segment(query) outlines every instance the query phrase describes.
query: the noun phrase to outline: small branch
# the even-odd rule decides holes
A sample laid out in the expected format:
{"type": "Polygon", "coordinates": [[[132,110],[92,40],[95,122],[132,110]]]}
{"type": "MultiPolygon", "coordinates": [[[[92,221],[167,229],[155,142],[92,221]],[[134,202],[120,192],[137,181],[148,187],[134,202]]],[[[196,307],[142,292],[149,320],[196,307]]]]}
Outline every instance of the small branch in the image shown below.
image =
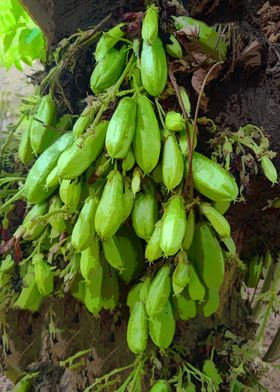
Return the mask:
{"type": "Polygon", "coordinates": [[[222,64],[222,62],[217,62],[219,63],[214,64],[209,70],[204,79],[202,85],[198,98],[195,113],[193,126],[194,130],[192,139],[191,144],[191,154],[189,157],[188,175],[186,179],[184,190],[184,194],[186,194],[188,189],[190,185],[190,182],[192,178],[192,157],[193,147],[197,133],[197,123],[200,105],[204,90],[208,80],[211,74],[218,66],[222,64]]]}

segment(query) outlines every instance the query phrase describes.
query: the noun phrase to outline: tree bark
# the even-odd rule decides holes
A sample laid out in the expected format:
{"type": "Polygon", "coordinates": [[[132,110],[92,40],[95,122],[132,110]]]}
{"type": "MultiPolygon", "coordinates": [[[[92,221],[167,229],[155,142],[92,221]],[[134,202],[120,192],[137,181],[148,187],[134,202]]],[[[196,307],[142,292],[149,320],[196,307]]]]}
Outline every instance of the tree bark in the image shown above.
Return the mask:
{"type": "MultiPolygon", "coordinates": [[[[235,21],[234,28],[236,32],[240,52],[249,44],[256,39],[260,40],[265,53],[264,60],[260,66],[245,70],[241,64],[237,64],[234,70],[226,80],[207,89],[207,95],[209,99],[209,111],[207,115],[224,128],[229,127],[234,130],[249,123],[262,127],[270,137],[272,149],[279,154],[280,148],[279,130],[280,126],[279,106],[280,66],[279,44],[273,45],[267,38],[256,12],[264,1],[192,0],[183,2],[191,14],[210,23],[235,21]]],[[[46,318],[49,302],[43,307],[40,316],[33,317],[28,321],[27,317],[22,317],[15,323],[16,315],[10,316],[10,325],[17,325],[22,334],[14,337],[17,346],[12,356],[17,366],[16,351],[31,350],[31,355],[23,357],[21,365],[26,365],[32,360],[37,360],[39,351],[46,361],[61,359],[61,354],[68,356],[94,345],[95,349],[91,359],[87,363],[85,379],[89,380],[109,369],[129,363],[131,356],[126,347],[125,329],[127,318],[125,311],[113,321],[110,314],[102,314],[101,320],[94,320],[78,305],[68,298],[59,305],[54,305],[60,329],[69,329],[58,338],[58,343],[46,338],[41,345],[38,341],[32,348],[28,348],[36,339],[40,340],[40,334],[47,329],[46,318]],[[33,333],[25,340],[26,327],[31,325],[33,333]],[[95,331],[94,341],[89,341],[90,331],[95,331]],[[116,355],[113,351],[117,347],[116,355]]],[[[112,23],[116,23],[124,12],[144,10],[145,0],[116,1],[106,0],[99,1],[93,0],[21,0],[48,38],[51,46],[80,29],[87,29],[99,23],[103,18],[112,12],[112,23]]],[[[230,209],[228,215],[233,227],[233,234],[238,246],[238,250],[244,255],[249,255],[257,251],[263,252],[267,248],[280,247],[280,209],[268,208],[264,210],[268,200],[279,196],[279,185],[271,187],[268,181],[259,178],[250,184],[246,198],[248,203],[238,203],[230,209]]],[[[230,329],[240,335],[247,333],[244,321],[248,315],[245,305],[240,302],[240,298],[234,290],[236,299],[225,305],[225,314],[220,318],[230,329]]],[[[201,325],[194,323],[178,327],[178,339],[184,342],[185,347],[196,343],[196,339],[201,331],[201,325]]],[[[210,320],[207,328],[222,327],[219,320],[210,320]]],[[[209,139],[209,135],[202,135],[204,147],[209,139]]],[[[280,160],[278,155],[276,165],[280,173],[280,160]]],[[[276,336],[276,346],[278,346],[279,336],[276,336]]],[[[79,387],[85,387],[80,379],[79,387]]]]}
{"type": "Polygon", "coordinates": [[[114,18],[118,18],[119,13],[121,13],[132,10],[136,11],[144,8],[144,0],[131,0],[127,1],[123,0],[119,0],[115,1],[107,0],[98,1],[94,0],[46,0],[20,0],[29,12],[35,21],[41,28],[48,39],[50,45],[56,45],[62,38],[70,36],[79,29],[84,30],[91,28],[97,24],[108,15],[112,14],[114,18]]]}

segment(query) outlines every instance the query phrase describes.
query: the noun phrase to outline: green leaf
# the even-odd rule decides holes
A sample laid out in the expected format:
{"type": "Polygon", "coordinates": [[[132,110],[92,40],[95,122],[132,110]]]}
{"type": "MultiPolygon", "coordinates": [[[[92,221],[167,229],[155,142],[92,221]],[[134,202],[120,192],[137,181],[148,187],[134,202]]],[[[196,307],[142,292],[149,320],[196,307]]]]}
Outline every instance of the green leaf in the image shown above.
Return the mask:
{"type": "Polygon", "coordinates": [[[6,52],[10,49],[10,48],[14,39],[15,35],[15,32],[11,32],[11,33],[6,34],[4,37],[3,44],[5,53],[6,52]]]}
{"type": "Polygon", "coordinates": [[[32,66],[33,60],[34,59],[30,56],[26,55],[22,55],[22,61],[26,64],[30,66],[32,66]]]}
{"type": "Polygon", "coordinates": [[[34,27],[36,28],[31,29],[28,34],[26,38],[26,43],[28,44],[32,44],[36,39],[38,42],[38,39],[41,35],[41,31],[38,27],[34,27]]]}
{"type": "Polygon", "coordinates": [[[8,32],[12,29],[12,27],[16,25],[16,22],[14,17],[11,13],[7,12],[3,12],[0,16],[0,34],[2,34],[8,32]]]}
{"type": "Polygon", "coordinates": [[[14,63],[15,67],[20,71],[24,70],[23,69],[23,66],[20,60],[16,59],[15,58],[14,63]]]}
{"type": "Polygon", "coordinates": [[[46,47],[44,38],[42,33],[38,26],[36,25],[22,6],[19,0],[7,0],[3,1],[0,1],[0,66],[5,66],[8,70],[13,64],[20,70],[22,70],[22,63],[24,62],[31,66],[34,59],[38,59],[45,60],[46,56],[46,47]]]}
{"type": "Polygon", "coordinates": [[[243,392],[244,390],[244,386],[241,382],[240,383],[237,379],[234,383],[233,387],[232,392],[243,392]]]}
{"type": "Polygon", "coordinates": [[[12,0],[11,4],[12,10],[13,15],[16,21],[20,20],[19,19],[25,11],[22,6],[19,2],[18,0],[12,0]]]}
{"type": "Polygon", "coordinates": [[[216,367],[215,363],[211,360],[205,360],[203,366],[203,373],[210,378],[213,382],[215,386],[218,386],[222,381],[221,377],[216,367]]]}

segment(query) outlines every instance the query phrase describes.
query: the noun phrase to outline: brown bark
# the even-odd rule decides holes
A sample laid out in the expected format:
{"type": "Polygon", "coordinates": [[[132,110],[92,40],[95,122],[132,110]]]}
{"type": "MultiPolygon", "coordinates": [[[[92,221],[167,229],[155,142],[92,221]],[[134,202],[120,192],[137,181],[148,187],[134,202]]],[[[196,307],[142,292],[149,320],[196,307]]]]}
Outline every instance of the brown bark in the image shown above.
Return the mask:
{"type": "Polygon", "coordinates": [[[46,0],[20,0],[44,32],[48,39],[49,43],[55,44],[63,38],[67,37],[77,31],[78,29],[85,30],[99,23],[104,18],[111,13],[117,18],[119,10],[122,13],[133,9],[137,11],[140,8],[144,6],[144,0],[131,0],[127,1],[123,0],[119,0],[115,1],[107,0],[98,1],[94,0],[46,0]]]}

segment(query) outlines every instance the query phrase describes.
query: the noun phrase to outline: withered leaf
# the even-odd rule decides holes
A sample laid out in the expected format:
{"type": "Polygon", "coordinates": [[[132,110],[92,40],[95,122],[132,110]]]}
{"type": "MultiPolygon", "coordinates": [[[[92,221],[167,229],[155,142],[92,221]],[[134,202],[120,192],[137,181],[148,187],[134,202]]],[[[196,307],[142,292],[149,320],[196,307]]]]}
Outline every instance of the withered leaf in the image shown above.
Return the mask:
{"type": "Polygon", "coordinates": [[[265,58],[265,49],[261,42],[257,40],[254,40],[247,46],[245,48],[242,52],[239,59],[239,65],[241,65],[246,70],[258,67],[264,64],[265,58]]]}

